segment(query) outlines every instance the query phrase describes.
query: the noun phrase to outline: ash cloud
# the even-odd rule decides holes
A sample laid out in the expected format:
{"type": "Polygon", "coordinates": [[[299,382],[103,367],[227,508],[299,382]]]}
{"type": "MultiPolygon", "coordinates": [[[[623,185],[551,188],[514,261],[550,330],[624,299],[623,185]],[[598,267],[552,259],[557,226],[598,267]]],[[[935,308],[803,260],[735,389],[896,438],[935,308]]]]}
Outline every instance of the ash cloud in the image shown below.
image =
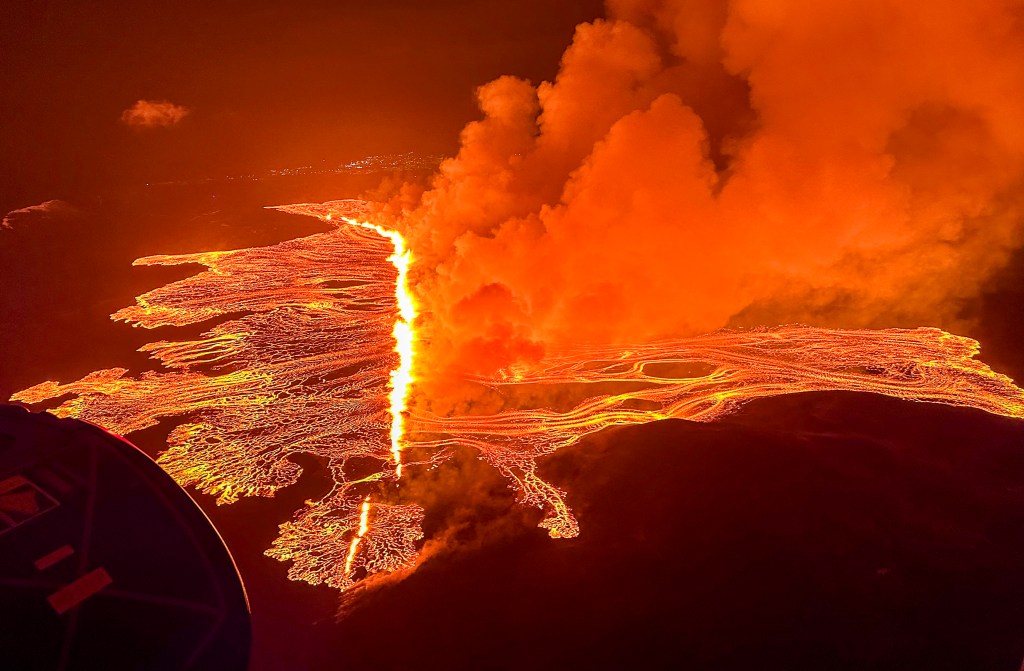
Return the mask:
{"type": "Polygon", "coordinates": [[[682,0],[609,0],[607,18],[579,25],[554,81],[538,85],[504,76],[477,91],[483,118],[464,127],[459,154],[443,163],[428,188],[406,185],[380,212],[401,222],[418,256],[414,275],[435,371],[458,366],[489,372],[540,356],[552,343],[631,342],[701,333],[732,325],[802,321],[821,326],[866,327],[932,325],[955,327],[961,309],[1021,242],[1024,175],[1024,4],[1006,1],[905,3],[901,0],[831,3],[682,0]]]}
{"type": "Polygon", "coordinates": [[[121,121],[128,126],[138,128],[148,128],[171,127],[180,123],[190,112],[189,108],[166,101],[138,100],[121,114],[121,121]]]}

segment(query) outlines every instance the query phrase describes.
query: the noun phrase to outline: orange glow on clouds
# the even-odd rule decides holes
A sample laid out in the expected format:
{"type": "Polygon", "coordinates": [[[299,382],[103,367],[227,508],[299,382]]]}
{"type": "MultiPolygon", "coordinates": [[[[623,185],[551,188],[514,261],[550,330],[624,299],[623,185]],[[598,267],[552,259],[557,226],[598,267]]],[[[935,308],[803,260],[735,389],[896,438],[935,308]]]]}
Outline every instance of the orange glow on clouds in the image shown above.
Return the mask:
{"type": "Polygon", "coordinates": [[[164,101],[138,100],[121,114],[121,121],[130,127],[144,128],[171,127],[181,122],[190,112],[189,108],[164,101]]]}

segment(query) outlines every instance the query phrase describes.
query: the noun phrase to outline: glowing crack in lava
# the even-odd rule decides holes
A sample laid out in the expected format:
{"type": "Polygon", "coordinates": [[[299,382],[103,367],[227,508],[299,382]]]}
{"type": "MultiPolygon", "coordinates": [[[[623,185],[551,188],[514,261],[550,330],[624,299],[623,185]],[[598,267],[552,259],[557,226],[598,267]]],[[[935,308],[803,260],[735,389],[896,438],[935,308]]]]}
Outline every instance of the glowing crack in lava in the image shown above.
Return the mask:
{"type": "MultiPolygon", "coordinates": [[[[399,356],[399,366],[390,372],[391,390],[389,395],[391,419],[390,437],[391,451],[396,467],[396,477],[400,477],[402,469],[400,443],[404,430],[404,414],[408,406],[409,391],[413,381],[412,375],[414,352],[413,322],[417,316],[413,297],[408,285],[408,272],[411,261],[411,254],[406,248],[405,241],[401,234],[374,224],[359,221],[349,217],[340,217],[345,223],[371,230],[391,241],[395,251],[387,259],[396,269],[398,274],[395,283],[395,298],[398,311],[392,334],[395,340],[395,351],[399,356]]],[[[333,215],[329,212],[323,218],[331,222],[333,215]]]]}
{"type": "Polygon", "coordinates": [[[291,563],[289,577],[343,589],[415,566],[425,511],[418,504],[396,502],[395,486],[403,469],[439,464],[458,445],[470,447],[508,479],[523,504],[541,507],[547,514],[541,524],[554,537],[572,537],[580,531],[562,491],[539,476],[537,460],[604,428],[674,418],[712,422],[750,399],[805,391],[850,390],[975,408],[1010,417],[1024,417],[1024,391],[976,359],[978,343],[933,328],[845,331],[796,326],[729,332],[623,348],[578,346],[552,350],[538,365],[474,381],[504,403],[496,414],[444,417],[407,410],[416,348],[419,371],[426,370],[427,343],[414,343],[415,306],[406,279],[411,258],[400,234],[362,221],[366,205],[356,200],[282,206],[281,211],[318,217],[335,225],[330,231],[262,248],[138,259],[136,265],[201,264],[206,270],[139,296],[136,305],[116,312],[112,318],[148,328],[223,320],[192,341],[157,341],[142,347],[166,370],[130,377],[123,367],[98,371],[72,383],[45,382],[15,394],[13,401],[38,403],[71,395],[52,411],[59,415],[81,417],[119,433],[131,433],[169,419],[178,421],[158,462],[183,485],[192,485],[228,504],[243,496],[267,496],[297,481],[301,470],[291,457],[309,453],[325,463],[334,481],[330,492],[296,512],[266,553],[291,563]],[[419,461],[403,460],[403,454],[426,455],[419,461]]]}

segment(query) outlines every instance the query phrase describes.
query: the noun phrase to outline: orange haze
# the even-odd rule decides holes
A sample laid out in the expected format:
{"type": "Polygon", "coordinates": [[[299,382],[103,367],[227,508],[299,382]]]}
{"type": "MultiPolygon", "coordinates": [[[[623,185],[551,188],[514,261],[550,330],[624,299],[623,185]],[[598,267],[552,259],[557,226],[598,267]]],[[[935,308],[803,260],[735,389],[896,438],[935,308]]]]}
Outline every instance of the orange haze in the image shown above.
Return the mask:
{"type": "Polygon", "coordinates": [[[477,90],[483,118],[464,127],[459,155],[445,162],[427,191],[408,185],[387,204],[385,215],[400,218],[416,256],[413,277],[434,364],[456,361],[482,372],[537,358],[550,344],[574,342],[630,342],[703,333],[728,325],[803,321],[828,327],[954,325],[962,306],[1020,243],[1024,152],[1024,4],[1005,0],[909,2],[905,0],[810,2],[804,1],[610,0],[607,19],[579,25],[553,84],[502,77],[477,90]]]}

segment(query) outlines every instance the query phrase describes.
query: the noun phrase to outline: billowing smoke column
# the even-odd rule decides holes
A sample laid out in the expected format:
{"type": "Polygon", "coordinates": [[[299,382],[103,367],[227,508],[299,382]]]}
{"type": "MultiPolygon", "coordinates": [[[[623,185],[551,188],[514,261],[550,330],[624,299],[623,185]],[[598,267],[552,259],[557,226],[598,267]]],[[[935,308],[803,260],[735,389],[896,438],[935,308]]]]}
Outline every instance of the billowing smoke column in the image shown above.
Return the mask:
{"type": "Polygon", "coordinates": [[[608,18],[579,26],[554,82],[537,85],[505,76],[478,89],[483,119],[465,127],[457,157],[447,160],[426,192],[408,187],[387,205],[387,214],[402,217],[418,261],[412,276],[425,312],[433,362],[487,372],[535,359],[552,344],[571,342],[630,342],[707,332],[728,325],[803,321],[826,327],[956,325],[957,312],[1021,241],[1024,171],[1024,4],[1005,0],[907,2],[903,0],[813,2],[796,0],[609,0],[608,18]]]}

